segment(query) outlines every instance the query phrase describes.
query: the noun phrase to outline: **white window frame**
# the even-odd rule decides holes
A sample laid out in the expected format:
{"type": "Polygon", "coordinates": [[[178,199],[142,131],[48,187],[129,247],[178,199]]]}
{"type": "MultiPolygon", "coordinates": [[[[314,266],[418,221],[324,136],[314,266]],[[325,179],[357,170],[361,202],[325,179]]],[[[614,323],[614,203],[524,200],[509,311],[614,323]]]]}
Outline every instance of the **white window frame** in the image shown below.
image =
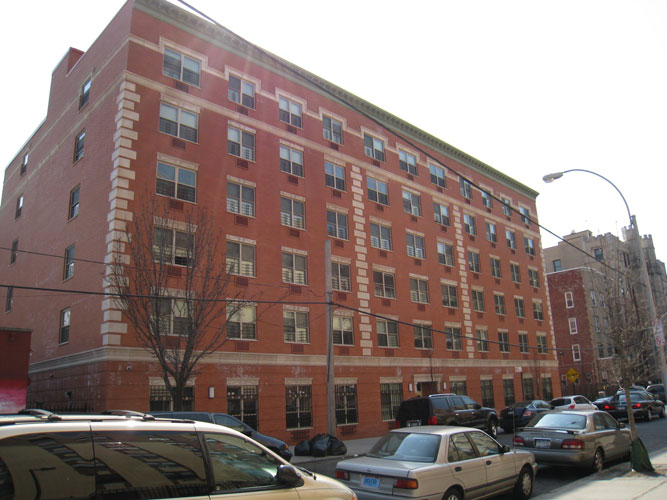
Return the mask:
{"type": "Polygon", "coordinates": [[[327,235],[337,239],[348,240],[348,221],[347,214],[328,209],[326,212],[327,222],[327,235]]]}
{"type": "Polygon", "coordinates": [[[227,135],[228,146],[227,149],[228,154],[246,160],[254,162],[255,158],[256,138],[254,133],[253,133],[228,124],[227,135]],[[252,139],[252,145],[249,144],[250,138],[252,139]]]}
{"type": "Polygon", "coordinates": [[[295,100],[283,96],[279,96],[279,120],[283,122],[298,128],[303,128],[303,105],[295,100]]]}
{"type": "Polygon", "coordinates": [[[66,248],[64,258],[63,281],[69,280],[74,276],[75,258],[75,243],[66,248]]]}
{"type": "Polygon", "coordinates": [[[429,295],[428,280],[417,278],[411,277],[409,278],[410,288],[410,297],[412,302],[425,304],[429,303],[429,295]]]}
{"type": "Polygon", "coordinates": [[[477,252],[469,250],[468,253],[468,267],[470,271],[479,274],[481,271],[480,254],[477,252]]]}
{"type": "Polygon", "coordinates": [[[281,196],[281,225],[303,230],[305,229],[305,203],[302,201],[287,197],[281,196]],[[295,205],[300,206],[303,213],[301,214],[295,214],[295,205]],[[287,211],[284,204],[289,203],[289,211],[287,211]]]}
{"type": "Polygon", "coordinates": [[[378,138],[368,133],[364,132],[364,149],[365,155],[376,160],[381,161],[385,161],[385,145],[384,140],[378,138]]]}
{"type": "Polygon", "coordinates": [[[158,195],[189,202],[196,203],[197,193],[197,172],[186,168],[176,166],[163,161],[158,161],[156,171],[156,194],[158,195]],[[169,186],[173,187],[173,194],[169,194],[165,188],[165,186],[169,186]],[[166,174],[170,170],[173,174],[171,179],[166,174]],[[189,179],[193,177],[194,183],[189,179]],[[160,190],[160,182],[163,186],[160,190]],[[191,192],[192,196],[186,195],[191,192]]]}
{"type": "Polygon", "coordinates": [[[240,77],[229,73],[228,100],[229,100],[250,109],[255,109],[255,84],[240,77]],[[238,89],[232,87],[233,80],[239,82],[238,89]]]}
{"type": "Polygon", "coordinates": [[[535,256],[535,243],[533,239],[532,238],[524,237],[524,242],[525,252],[531,256],[535,256]]]}
{"type": "Polygon", "coordinates": [[[160,104],[160,116],[159,131],[166,134],[194,143],[198,143],[198,125],[199,115],[190,111],[186,110],[174,105],[162,102],[160,104]],[[165,116],[165,110],[176,111],[176,117],[175,121],[172,117],[165,116]],[[194,126],[184,124],[186,117],[194,121],[194,126]],[[186,133],[188,130],[193,131],[193,136],[186,133]],[[176,130],[171,130],[174,125],[176,130]],[[165,126],[168,124],[174,124],[171,126],[165,126]]]}
{"type": "Polygon", "coordinates": [[[334,163],[327,160],[325,160],[325,185],[334,189],[341,191],[346,191],[345,167],[334,163]]]}
{"type": "Polygon", "coordinates": [[[256,277],[256,245],[230,240],[226,240],[227,249],[225,259],[225,263],[228,274],[249,277],[256,277]],[[238,257],[230,257],[230,245],[236,248],[238,252],[238,257]],[[252,260],[248,259],[247,251],[246,253],[244,250],[252,249],[252,260]]]}
{"type": "Polygon", "coordinates": [[[492,200],[492,198],[489,192],[483,189],[480,192],[483,206],[490,209],[493,205],[492,200]]]}
{"type": "Polygon", "coordinates": [[[391,320],[381,319],[377,318],[376,321],[376,330],[378,338],[378,346],[388,348],[399,348],[399,331],[398,322],[391,320]],[[384,338],[384,343],[380,340],[384,338]]]}
{"type": "Polygon", "coordinates": [[[306,256],[287,251],[282,251],[281,266],[282,282],[297,285],[308,285],[307,262],[307,258],[306,256]],[[285,261],[289,257],[289,263],[285,261]]]}
{"type": "Polygon", "coordinates": [[[460,186],[460,190],[461,194],[464,199],[471,200],[472,198],[472,187],[470,181],[461,176],[459,176],[460,186]]]}
{"type": "Polygon", "coordinates": [[[539,321],[543,321],[544,319],[543,305],[541,302],[537,301],[533,301],[533,316],[535,320],[539,321]]]}
{"type": "Polygon", "coordinates": [[[564,293],[564,297],[567,310],[568,309],[574,308],[574,302],[573,293],[572,291],[568,291],[564,293]]]}
{"type": "Polygon", "coordinates": [[[441,204],[437,202],[433,202],[434,214],[434,218],[435,222],[440,224],[444,226],[450,226],[450,213],[449,206],[441,204]]]}
{"type": "Polygon", "coordinates": [[[453,245],[443,242],[437,241],[437,248],[438,260],[440,264],[450,267],[454,267],[454,249],[453,245]]]}
{"type": "Polygon", "coordinates": [[[407,255],[419,259],[425,259],[425,241],[423,236],[417,235],[413,233],[407,232],[406,235],[406,245],[407,255]]]}
{"type": "Polygon", "coordinates": [[[581,361],[581,352],[580,345],[578,344],[574,344],[573,343],[572,348],[573,361],[581,361]]]}
{"type": "Polygon", "coordinates": [[[569,333],[572,335],[577,334],[578,332],[577,320],[576,317],[569,317],[568,319],[569,333]]]}
{"type": "Polygon", "coordinates": [[[163,57],[163,64],[162,73],[167,76],[178,80],[196,87],[200,87],[201,79],[201,61],[197,60],[171,48],[165,47],[163,57]],[[178,73],[178,77],[174,73],[170,73],[165,70],[165,60],[168,52],[172,53],[171,57],[178,56],[179,60],[178,73]],[[195,73],[191,68],[186,68],[186,62],[187,63],[196,65],[196,72],[197,77],[196,82],[186,78],[186,69],[189,69],[190,73],[195,73]]]}
{"type": "Polygon", "coordinates": [[[354,345],[354,332],[353,317],[339,314],[334,314],[332,317],[332,341],[334,345],[350,346],[354,345]]]}
{"type": "Polygon", "coordinates": [[[525,318],[525,308],[524,299],[520,297],[515,297],[514,300],[515,309],[515,313],[518,318],[525,318]]]}
{"type": "Polygon", "coordinates": [[[488,222],[485,223],[486,227],[486,234],[488,242],[497,243],[497,231],[496,226],[494,223],[486,221],[488,222]]]}
{"type": "Polygon", "coordinates": [[[478,312],[485,312],[485,305],[484,292],[481,290],[472,290],[471,293],[473,311],[478,312]]]}
{"type": "Polygon", "coordinates": [[[476,329],[476,340],[477,348],[478,352],[489,352],[489,345],[488,330],[484,329],[476,329]]]}
{"type": "Polygon", "coordinates": [[[492,277],[499,279],[502,277],[501,274],[501,264],[500,259],[496,257],[490,256],[489,262],[490,264],[490,273],[492,277]]]}
{"type": "Polygon", "coordinates": [[[413,325],[413,329],[414,343],[416,349],[420,349],[433,350],[433,336],[432,329],[430,325],[413,325]]]}
{"type": "Polygon", "coordinates": [[[333,290],[349,292],[351,291],[351,269],[349,264],[332,261],[331,264],[331,277],[332,283],[331,285],[333,290]],[[347,275],[342,271],[347,270],[347,275]]]}
{"type": "Polygon", "coordinates": [[[374,202],[385,206],[389,206],[388,193],[388,183],[371,177],[367,177],[367,191],[369,200],[374,202]]]}
{"type": "Polygon", "coordinates": [[[538,333],[536,337],[537,339],[537,350],[538,354],[546,354],[548,353],[547,342],[547,338],[546,334],[542,333],[538,333]]]}
{"type": "Polygon", "coordinates": [[[515,283],[519,283],[521,282],[520,273],[520,265],[518,264],[510,263],[511,280],[515,283]]]}
{"type": "Polygon", "coordinates": [[[417,159],[416,155],[401,149],[399,149],[399,165],[400,169],[408,173],[413,175],[417,175],[417,159]]]}
{"type": "Polygon", "coordinates": [[[464,225],[464,229],[465,233],[474,236],[477,234],[476,229],[476,223],[475,216],[470,214],[464,213],[463,215],[464,225]]]}
{"type": "Polygon", "coordinates": [[[343,143],[343,123],[339,120],[327,115],[323,115],[322,119],[323,121],[323,137],[327,140],[342,145],[343,143]],[[329,122],[327,125],[327,121],[329,122]]]}
{"type": "Polygon", "coordinates": [[[303,178],[304,176],[303,153],[300,151],[281,144],[279,147],[280,151],[280,170],[289,174],[303,178]]]}
{"type": "Polygon", "coordinates": [[[376,297],[396,299],[396,285],[394,273],[376,270],[373,270],[373,282],[374,294],[376,297]],[[391,286],[387,282],[389,277],[391,281],[391,286]],[[382,280],[376,280],[376,277],[380,277],[382,280]]]}
{"type": "Polygon", "coordinates": [[[413,193],[404,189],[402,192],[403,208],[404,212],[408,213],[415,216],[421,217],[422,213],[421,208],[421,197],[419,194],[413,193]]]}
{"type": "Polygon", "coordinates": [[[456,309],[459,307],[458,294],[458,286],[445,283],[441,283],[442,305],[448,308],[456,309]]]}
{"type": "Polygon", "coordinates": [[[227,180],[227,190],[226,207],[228,212],[255,218],[255,188],[250,186],[227,180]],[[238,196],[231,190],[238,190],[238,196]],[[250,199],[249,197],[251,193],[252,197],[250,199]]]}
{"type": "Polygon", "coordinates": [[[506,307],[505,298],[503,294],[498,293],[494,293],[494,310],[497,315],[506,315],[506,307]]]}
{"type": "Polygon", "coordinates": [[[252,305],[248,305],[238,306],[234,304],[227,307],[227,319],[226,332],[227,338],[238,340],[257,340],[257,319],[256,306],[252,305]],[[230,335],[229,330],[230,324],[238,323],[238,335],[230,335]],[[248,332],[250,324],[252,326],[252,330],[248,332]]]}
{"type": "Polygon", "coordinates": [[[392,234],[391,227],[374,222],[369,223],[371,247],[389,251],[392,251],[392,234]],[[373,233],[377,232],[377,234],[373,233]]]}
{"type": "Polygon", "coordinates": [[[306,344],[310,343],[309,334],[309,313],[305,311],[299,311],[284,309],[283,312],[283,338],[285,343],[293,343],[306,344]],[[291,328],[293,332],[287,330],[291,328]]]}
{"type": "Polygon", "coordinates": [[[429,167],[430,179],[431,183],[442,188],[446,188],[446,170],[442,167],[429,163],[429,167]]]}
{"type": "Polygon", "coordinates": [[[509,249],[515,250],[516,248],[516,239],[515,232],[511,230],[507,229],[506,230],[506,243],[509,249]]]}
{"type": "Polygon", "coordinates": [[[460,327],[445,327],[446,343],[446,349],[449,351],[463,351],[462,331],[460,327]]]}

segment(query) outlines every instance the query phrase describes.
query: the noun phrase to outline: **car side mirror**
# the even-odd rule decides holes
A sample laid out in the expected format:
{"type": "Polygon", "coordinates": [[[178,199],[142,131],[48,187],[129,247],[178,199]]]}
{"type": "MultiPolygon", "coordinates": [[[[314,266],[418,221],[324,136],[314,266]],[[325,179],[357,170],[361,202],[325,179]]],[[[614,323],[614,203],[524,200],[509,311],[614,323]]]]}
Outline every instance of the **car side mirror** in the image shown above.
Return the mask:
{"type": "Polygon", "coordinates": [[[477,410],[481,409],[482,407],[479,403],[475,403],[474,405],[474,409],[477,410]]]}
{"type": "Polygon", "coordinates": [[[501,448],[501,454],[503,453],[507,453],[511,451],[511,448],[507,445],[503,445],[501,448]]]}
{"type": "Polygon", "coordinates": [[[291,487],[297,487],[305,484],[301,476],[293,466],[284,464],[279,466],[276,476],[279,483],[284,484],[291,487]]]}
{"type": "Polygon", "coordinates": [[[618,428],[620,429],[624,429],[626,427],[625,423],[621,422],[618,423],[618,428]]]}

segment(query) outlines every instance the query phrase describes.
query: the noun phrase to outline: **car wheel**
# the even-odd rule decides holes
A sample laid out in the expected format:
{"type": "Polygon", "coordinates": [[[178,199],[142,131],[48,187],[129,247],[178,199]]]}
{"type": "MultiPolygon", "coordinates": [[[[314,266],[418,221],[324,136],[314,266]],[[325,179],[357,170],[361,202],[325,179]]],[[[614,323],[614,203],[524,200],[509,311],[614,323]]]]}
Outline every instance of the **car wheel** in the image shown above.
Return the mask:
{"type": "Polygon", "coordinates": [[[447,490],[443,498],[443,500],[463,500],[463,498],[461,492],[456,488],[449,488],[451,489],[447,490]]]}
{"type": "Polygon", "coordinates": [[[592,465],[592,471],[595,473],[600,472],[603,468],[603,454],[602,450],[598,448],[595,452],[592,465]]]}
{"type": "Polygon", "coordinates": [[[665,413],[665,407],[663,407],[665,406],[661,407],[661,410],[659,416],[661,418],[665,418],[666,414],[665,413]]]}
{"type": "Polygon", "coordinates": [[[528,466],[524,466],[521,471],[518,479],[514,489],[514,498],[518,498],[522,500],[527,500],[532,495],[533,485],[533,476],[531,468],[528,466]]]}
{"type": "Polygon", "coordinates": [[[648,408],[647,413],[646,420],[649,422],[653,420],[653,413],[651,408],[648,408]]]}
{"type": "Polygon", "coordinates": [[[488,434],[495,439],[497,436],[498,424],[496,420],[494,419],[490,419],[488,423],[487,430],[487,434],[488,434]]]}

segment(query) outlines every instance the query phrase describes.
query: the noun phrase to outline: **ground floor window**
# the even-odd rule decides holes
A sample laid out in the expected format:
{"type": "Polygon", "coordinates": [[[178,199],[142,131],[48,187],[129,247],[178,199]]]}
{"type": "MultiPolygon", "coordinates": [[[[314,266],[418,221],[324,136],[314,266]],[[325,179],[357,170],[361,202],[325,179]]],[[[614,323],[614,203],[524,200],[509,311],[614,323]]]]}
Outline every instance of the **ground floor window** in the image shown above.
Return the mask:
{"type": "MultiPolygon", "coordinates": [[[[150,385],[149,404],[149,411],[173,411],[173,402],[171,396],[167,387],[164,386],[150,385]]],[[[183,411],[194,411],[194,387],[185,387],[183,401],[183,411]]]]}
{"type": "Polygon", "coordinates": [[[523,398],[525,400],[534,400],[534,391],[533,382],[532,378],[522,378],[523,398]]]}
{"type": "Polygon", "coordinates": [[[342,425],[349,424],[358,422],[357,411],[357,392],[356,385],[352,384],[348,384],[344,385],[335,385],[335,401],[336,425],[342,425]]]}
{"type": "Polygon", "coordinates": [[[286,429],[295,429],[312,427],[312,397],[311,386],[307,385],[291,385],[286,387],[286,429]]]}
{"type": "Polygon", "coordinates": [[[383,421],[395,420],[397,412],[403,398],[402,393],[402,383],[380,383],[381,409],[381,417],[383,421]]]}
{"type": "Polygon", "coordinates": [[[451,392],[456,394],[459,395],[467,395],[467,386],[466,381],[451,381],[450,384],[450,388],[451,392]]]}
{"type": "Polygon", "coordinates": [[[514,404],[515,400],[514,387],[512,379],[504,379],[503,384],[504,400],[505,406],[509,406],[514,404]]]}
{"type": "Polygon", "coordinates": [[[256,430],[259,430],[258,425],[258,393],[257,386],[228,386],[227,391],[227,413],[242,421],[256,430]]]}
{"type": "Polygon", "coordinates": [[[481,380],[482,406],[491,408],[495,408],[493,389],[493,383],[491,379],[486,380],[481,380]]]}
{"type": "Polygon", "coordinates": [[[542,386],[543,398],[548,401],[553,400],[553,395],[552,380],[550,376],[542,376],[542,386]]]}

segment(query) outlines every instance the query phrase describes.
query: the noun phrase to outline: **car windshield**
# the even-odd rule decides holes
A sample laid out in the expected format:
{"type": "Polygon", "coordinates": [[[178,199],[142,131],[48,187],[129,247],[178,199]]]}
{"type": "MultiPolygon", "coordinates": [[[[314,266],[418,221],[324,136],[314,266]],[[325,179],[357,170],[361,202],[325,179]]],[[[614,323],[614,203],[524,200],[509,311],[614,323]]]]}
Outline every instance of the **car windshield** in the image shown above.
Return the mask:
{"type": "Polygon", "coordinates": [[[384,436],[370,451],[367,455],[368,457],[429,463],[434,463],[437,457],[438,452],[441,439],[440,435],[417,433],[393,432],[384,436]]]}
{"type": "Polygon", "coordinates": [[[586,416],[569,413],[544,413],[535,420],[529,423],[527,427],[544,428],[584,429],[586,426],[586,416]]]}

